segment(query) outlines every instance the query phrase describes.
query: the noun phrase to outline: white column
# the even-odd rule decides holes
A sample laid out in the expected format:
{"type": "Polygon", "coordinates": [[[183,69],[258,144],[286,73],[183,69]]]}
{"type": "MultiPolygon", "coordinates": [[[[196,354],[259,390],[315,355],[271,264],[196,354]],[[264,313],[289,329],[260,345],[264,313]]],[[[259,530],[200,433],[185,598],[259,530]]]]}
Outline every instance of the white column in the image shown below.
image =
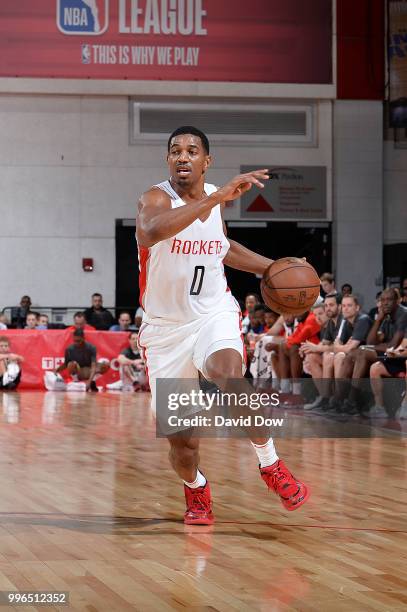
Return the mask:
{"type": "Polygon", "coordinates": [[[333,162],[334,172],[333,195],[334,212],[333,237],[333,264],[338,286],[346,282],[351,283],[355,293],[362,297],[366,309],[374,305],[375,295],[379,288],[376,283],[382,272],[383,230],[383,109],[381,101],[346,101],[340,100],[334,102],[333,162]]]}

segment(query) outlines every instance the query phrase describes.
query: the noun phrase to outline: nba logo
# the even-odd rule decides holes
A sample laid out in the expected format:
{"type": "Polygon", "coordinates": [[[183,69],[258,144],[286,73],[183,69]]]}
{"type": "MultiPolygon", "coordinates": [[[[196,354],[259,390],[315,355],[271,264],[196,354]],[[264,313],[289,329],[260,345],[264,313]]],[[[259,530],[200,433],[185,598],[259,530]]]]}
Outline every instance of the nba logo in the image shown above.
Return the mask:
{"type": "Polygon", "coordinates": [[[81,47],[82,63],[85,64],[90,64],[91,62],[91,52],[90,45],[88,44],[82,44],[81,47]]]}
{"type": "Polygon", "coordinates": [[[107,30],[109,18],[109,0],[57,0],[57,25],[59,30],[63,33],[69,35],[101,35],[107,30]]]}

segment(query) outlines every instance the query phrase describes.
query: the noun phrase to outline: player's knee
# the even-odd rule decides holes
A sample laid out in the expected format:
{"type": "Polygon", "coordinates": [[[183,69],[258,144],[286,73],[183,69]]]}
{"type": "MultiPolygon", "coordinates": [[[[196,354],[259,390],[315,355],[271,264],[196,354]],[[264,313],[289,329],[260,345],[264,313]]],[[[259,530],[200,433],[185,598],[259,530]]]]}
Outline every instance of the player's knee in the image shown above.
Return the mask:
{"type": "Polygon", "coordinates": [[[243,374],[241,355],[239,354],[238,358],[228,360],[208,359],[205,365],[205,377],[210,380],[222,386],[228,381],[232,379],[242,378],[243,374]]]}
{"type": "Polygon", "coordinates": [[[370,368],[370,377],[375,378],[377,378],[381,376],[382,374],[383,367],[381,363],[380,362],[376,362],[372,364],[370,368]]]}

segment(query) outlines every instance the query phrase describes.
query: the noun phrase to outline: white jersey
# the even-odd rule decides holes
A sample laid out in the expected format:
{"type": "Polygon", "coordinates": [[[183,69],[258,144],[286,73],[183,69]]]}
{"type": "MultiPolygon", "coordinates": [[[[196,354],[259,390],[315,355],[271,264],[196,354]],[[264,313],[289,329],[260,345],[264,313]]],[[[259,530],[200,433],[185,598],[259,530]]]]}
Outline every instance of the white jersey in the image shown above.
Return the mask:
{"type": "MultiPolygon", "coordinates": [[[[223,260],[227,253],[230,245],[224,233],[220,205],[213,207],[208,218],[203,222],[198,219],[173,237],[161,241],[149,248],[139,246],[140,286],[140,302],[144,311],[143,322],[158,325],[184,324],[221,311],[239,312],[240,308],[227,286],[223,264],[223,260]]],[[[187,205],[174,190],[168,180],[154,186],[166,192],[171,199],[172,208],[187,205]]],[[[205,183],[204,189],[207,196],[216,191],[216,186],[205,183]]]]}

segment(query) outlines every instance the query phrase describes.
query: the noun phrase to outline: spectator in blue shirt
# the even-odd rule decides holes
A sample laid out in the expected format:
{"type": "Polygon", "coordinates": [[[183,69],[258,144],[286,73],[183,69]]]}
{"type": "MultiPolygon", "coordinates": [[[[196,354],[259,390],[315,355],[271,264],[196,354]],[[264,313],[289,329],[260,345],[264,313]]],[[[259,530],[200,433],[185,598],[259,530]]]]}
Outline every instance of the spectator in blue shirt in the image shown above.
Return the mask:
{"type": "Polygon", "coordinates": [[[128,332],[130,328],[132,321],[131,316],[129,312],[122,312],[119,317],[118,322],[118,324],[112,325],[109,330],[110,331],[117,331],[128,332]]]}

